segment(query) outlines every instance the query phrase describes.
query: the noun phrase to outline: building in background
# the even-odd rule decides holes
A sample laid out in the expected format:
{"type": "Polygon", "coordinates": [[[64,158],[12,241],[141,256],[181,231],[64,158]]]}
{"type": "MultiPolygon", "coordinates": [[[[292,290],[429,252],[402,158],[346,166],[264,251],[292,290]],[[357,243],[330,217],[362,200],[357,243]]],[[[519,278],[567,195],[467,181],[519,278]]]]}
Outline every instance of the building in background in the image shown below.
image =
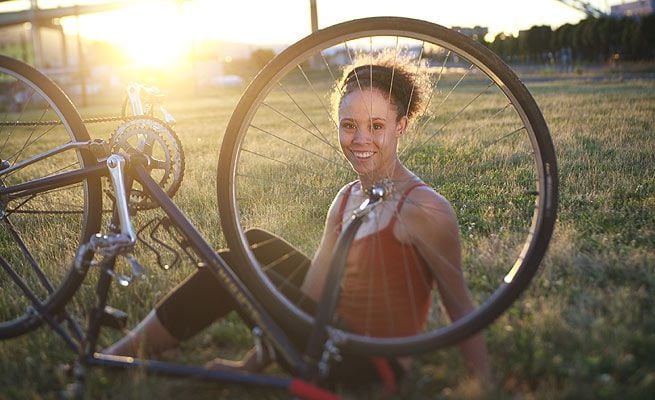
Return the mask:
{"type": "Polygon", "coordinates": [[[614,17],[633,16],[641,16],[648,15],[655,12],[655,0],[639,0],[615,5],[612,5],[610,11],[610,15],[614,17]]]}
{"type": "Polygon", "coordinates": [[[488,33],[488,29],[489,28],[475,25],[473,28],[467,27],[452,26],[452,29],[461,33],[475,40],[483,40],[488,33]]]}

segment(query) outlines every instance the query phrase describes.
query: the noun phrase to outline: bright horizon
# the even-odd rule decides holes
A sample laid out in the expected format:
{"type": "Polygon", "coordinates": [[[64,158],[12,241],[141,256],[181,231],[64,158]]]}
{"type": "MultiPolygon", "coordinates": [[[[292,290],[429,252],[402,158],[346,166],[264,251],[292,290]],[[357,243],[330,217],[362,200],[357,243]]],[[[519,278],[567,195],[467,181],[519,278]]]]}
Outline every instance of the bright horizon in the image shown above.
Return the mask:
{"type": "MultiPolygon", "coordinates": [[[[120,31],[127,28],[126,23],[139,21],[147,27],[166,26],[173,32],[198,39],[215,39],[256,44],[291,44],[310,33],[309,10],[309,0],[283,0],[273,1],[239,0],[227,6],[222,2],[214,0],[198,0],[186,1],[177,6],[175,1],[165,0],[141,0],[125,9],[107,13],[83,15],[80,19],[83,35],[89,38],[110,41],[114,38],[127,36],[120,31]],[[121,21],[117,30],[116,19],[121,21]]],[[[393,1],[372,5],[374,1],[330,0],[317,0],[319,29],[347,20],[371,16],[389,15],[419,18],[447,26],[459,26],[472,27],[476,25],[488,27],[491,35],[502,32],[515,34],[534,25],[550,25],[554,28],[565,23],[574,23],[586,17],[583,13],[554,0],[498,0],[494,1],[476,0],[461,0],[456,3],[434,0],[427,5],[425,0],[404,0],[401,6],[393,1]]],[[[42,0],[40,4],[75,4],[103,2],[91,0],[72,1],[42,0]]],[[[67,18],[63,25],[72,32],[76,30],[74,18],[67,18]]]]}
{"type": "MultiPolygon", "coordinates": [[[[208,39],[244,43],[261,46],[288,45],[311,33],[310,22],[309,0],[288,0],[268,1],[240,0],[228,4],[213,0],[176,1],[170,0],[140,0],[123,9],[105,13],[81,15],[79,20],[74,17],[63,18],[61,22],[67,34],[77,34],[79,28],[83,37],[89,40],[107,41],[123,49],[136,62],[145,65],[165,65],[186,57],[197,42],[208,39]]],[[[317,0],[319,29],[344,21],[369,16],[392,15],[422,19],[450,27],[454,26],[471,27],[477,25],[489,28],[488,41],[501,32],[515,34],[534,25],[549,25],[554,28],[566,23],[575,23],[586,17],[583,13],[554,0],[506,0],[488,1],[482,0],[438,1],[405,0],[401,2],[385,2],[342,0],[317,0]]],[[[39,7],[44,8],[107,2],[103,0],[40,0],[39,7]]],[[[19,6],[28,7],[30,1],[23,0],[0,3],[0,12],[19,6]]],[[[620,1],[594,1],[596,8],[607,9],[620,1]]]]}

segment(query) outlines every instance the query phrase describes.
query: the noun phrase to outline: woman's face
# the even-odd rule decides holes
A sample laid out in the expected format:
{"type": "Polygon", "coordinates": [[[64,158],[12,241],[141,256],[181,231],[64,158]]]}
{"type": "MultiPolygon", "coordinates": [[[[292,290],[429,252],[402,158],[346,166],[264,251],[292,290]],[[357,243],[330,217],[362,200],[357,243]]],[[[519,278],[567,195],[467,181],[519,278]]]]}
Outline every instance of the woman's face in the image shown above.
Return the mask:
{"type": "Polygon", "coordinates": [[[398,118],[396,107],[388,101],[387,96],[377,89],[370,90],[364,89],[362,90],[355,90],[345,95],[339,108],[339,139],[342,152],[360,177],[374,182],[382,178],[389,177],[397,162],[397,145],[399,136],[404,132],[407,125],[407,120],[405,116],[398,118]]]}

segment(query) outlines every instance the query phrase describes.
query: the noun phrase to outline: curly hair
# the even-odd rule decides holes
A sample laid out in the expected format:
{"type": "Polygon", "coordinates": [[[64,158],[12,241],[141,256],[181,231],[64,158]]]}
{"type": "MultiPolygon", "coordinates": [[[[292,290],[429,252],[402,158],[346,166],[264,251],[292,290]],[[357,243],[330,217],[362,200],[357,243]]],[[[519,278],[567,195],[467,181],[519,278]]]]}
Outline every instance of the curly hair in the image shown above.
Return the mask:
{"type": "Polygon", "coordinates": [[[373,58],[369,57],[364,57],[354,62],[352,66],[344,70],[343,76],[338,82],[333,95],[333,103],[335,111],[337,111],[346,95],[356,90],[362,90],[370,88],[376,89],[388,96],[390,101],[396,108],[399,119],[404,116],[411,120],[424,110],[429,87],[429,80],[426,74],[420,74],[421,67],[415,63],[411,64],[410,59],[396,55],[392,57],[386,53],[373,58]]]}

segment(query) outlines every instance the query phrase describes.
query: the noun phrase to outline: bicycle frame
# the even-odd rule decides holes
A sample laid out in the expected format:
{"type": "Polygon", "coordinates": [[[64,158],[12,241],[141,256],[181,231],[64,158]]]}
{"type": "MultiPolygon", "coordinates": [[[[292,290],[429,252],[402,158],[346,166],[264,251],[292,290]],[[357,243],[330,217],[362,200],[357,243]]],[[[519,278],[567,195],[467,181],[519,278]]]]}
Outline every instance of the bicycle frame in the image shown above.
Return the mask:
{"type": "MultiPolygon", "coordinates": [[[[0,159],[0,179],[4,179],[13,173],[65,152],[73,150],[85,161],[83,167],[34,179],[7,187],[0,185],[0,197],[7,203],[13,201],[19,202],[18,209],[38,194],[105,178],[110,180],[114,189],[112,214],[107,233],[97,233],[79,246],[70,274],[80,273],[80,281],[92,265],[100,270],[96,291],[96,304],[91,308],[85,333],[79,323],[69,315],[63,302],[56,311],[50,310],[0,254],[0,266],[15,283],[32,306],[33,315],[29,319],[36,325],[45,321],[64,341],[70,349],[78,354],[75,370],[76,385],[81,387],[86,366],[100,366],[112,368],[139,368],[147,372],[202,379],[216,380],[283,388],[303,398],[331,399],[336,397],[304,381],[328,375],[330,359],[339,359],[339,350],[326,327],[335,310],[340,275],[345,265],[345,256],[357,230],[370,211],[382,197],[364,202],[338,240],[338,248],[344,250],[335,256],[331,265],[334,272],[326,282],[325,294],[319,304],[319,312],[305,353],[301,353],[291,342],[286,334],[226,262],[203,237],[171,199],[171,195],[150,175],[150,168],[157,168],[158,162],[152,155],[152,138],[139,141],[136,147],[127,146],[127,150],[111,150],[115,143],[101,140],[72,141],[13,164],[0,159]],[[267,340],[272,358],[280,356],[300,379],[288,379],[240,372],[214,371],[199,367],[101,354],[96,351],[98,337],[103,326],[124,327],[127,315],[106,305],[109,291],[113,279],[125,286],[145,271],[131,253],[139,237],[131,222],[133,211],[128,198],[134,182],[141,184],[144,193],[166,216],[167,220],[184,239],[183,250],[198,268],[207,268],[239,306],[256,328],[252,330],[256,341],[267,340]],[[114,271],[116,259],[124,256],[132,267],[132,276],[124,276],[114,271]],[[187,250],[192,248],[195,256],[187,250]]],[[[133,116],[152,116],[155,105],[169,123],[175,121],[159,103],[151,102],[144,108],[140,95],[142,91],[156,100],[159,94],[134,83],[128,87],[128,96],[133,116]]],[[[53,294],[53,288],[38,264],[30,259],[34,271],[49,293],[53,294]]],[[[9,124],[19,126],[29,124],[17,122],[9,124]]],[[[75,210],[61,213],[83,213],[75,210]]],[[[5,217],[14,211],[4,211],[5,217]]],[[[45,121],[56,126],[56,121],[45,121]]]]}
{"type": "MultiPolygon", "coordinates": [[[[19,184],[8,188],[0,187],[0,195],[13,199],[34,195],[40,192],[76,184],[93,177],[109,177],[115,186],[115,196],[111,226],[133,246],[137,239],[131,224],[126,195],[133,180],[141,184],[147,194],[166,215],[195,252],[201,261],[197,263],[197,268],[208,268],[268,340],[278,354],[286,361],[301,379],[289,379],[227,371],[214,371],[203,368],[156,361],[104,355],[96,352],[96,342],[106,314],[106,303],[112,278],[116,275],[113,270],[116,259],[122,253],[111,253],[99,263],[101,271],[97,290],[98,298],[89,321],[86,336],[79,345],[67,334],[54,317],[41,307],[38,299],[26,288],[22,289],[33,304],[36,311],[66,342],[69,347],[80,354],[78,361],[80,365],[99,366],[114,368],[140,368],[152,373],[189,377],[206,380],[217,380],[282,388],[286,388],[299,395],[314,398],[333,398],[321,390],[303,381],[314,377],[317,369],[308,363],[290,341],[285,333],[271,317],[230,267],[203,237],[167,194],[150,175],[146,168],[149,161],[147,155],[136,154],[112,154],[107,157],[99,157],[96,164],[19,184]]],[[[327,333],[325,329],[329,315],[334,311],[335,303],[333,298],[327,301],[328,306],[322,307],[307,352],[311,359],[318,360],[325,343],[325,348],[318,364],[318,371],[324,376],[330,356],[334,356],[334,349],[329,342],[323,343],[327,333]]],[[[63,151],[101,146],[100,142],[74,142],[38,156],[0,172],[1,176],[63,151]]],[[[341,247],[349,246],[357,229],[376,202],[365,202],[344,232],[341,247]]],[[[81,269],[89,268],[93,254],[98,248],[92,244],[95,239],[102,240],[108,237],[98,234],[90,242],[81,246],[76,259],[76,268],[81,269]]],[[[333,263],[337,276],[343,268],[345,257],[336,257],[333,263]]],[[[13,276],[10,265],[0,259],[3,268],[13,276]]],[[[20,277],[13,277],[20,285],[20,277]]]]}

